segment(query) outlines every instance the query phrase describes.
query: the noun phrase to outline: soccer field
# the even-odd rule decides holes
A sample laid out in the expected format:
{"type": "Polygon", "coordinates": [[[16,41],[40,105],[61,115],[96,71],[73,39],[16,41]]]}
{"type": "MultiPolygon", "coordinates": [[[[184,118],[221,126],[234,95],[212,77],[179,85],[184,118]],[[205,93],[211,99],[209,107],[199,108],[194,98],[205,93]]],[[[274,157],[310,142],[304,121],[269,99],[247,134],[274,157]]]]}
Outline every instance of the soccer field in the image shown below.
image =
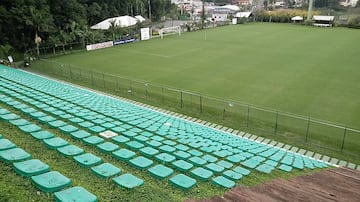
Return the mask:
{"type": "Polygon", "coordinates": [[[159,84],[211,96],[229,99],[325,120],[345,125],[349,127],[360,128],[360,67],[360,45],[359,30],[354,30],[343,28],[320,28],[282,24],[267,24],[258,23],[252,24],[229,26],[182,34],[180,37],[176,35],[169,37],[119,46],[90,52],[85,52],[53,58],[52,60],[67,64],[71,64],[85,69],[98,71],[144,81],[154,84],[159,84]]]}

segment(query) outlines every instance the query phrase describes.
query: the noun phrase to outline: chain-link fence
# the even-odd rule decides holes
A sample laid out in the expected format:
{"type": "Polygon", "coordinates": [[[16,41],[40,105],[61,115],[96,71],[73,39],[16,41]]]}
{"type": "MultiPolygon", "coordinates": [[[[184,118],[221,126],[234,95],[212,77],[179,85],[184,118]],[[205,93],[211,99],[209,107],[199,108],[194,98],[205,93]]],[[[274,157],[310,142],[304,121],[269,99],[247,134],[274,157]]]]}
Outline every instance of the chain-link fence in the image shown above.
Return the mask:
{"type": "Polygon", "coordinates": [[[42,59],[35,62],[30,70],[53,76],[73,83],[107,92],[116,95],[156,106],[185,114],[205,120],[249,132],[254,132],[259,135],[301,147],[319,148],[323,151],[330,151],[329,155],[341,157],[342,155],[347,156],[351,159],[359,159],[360,155],[360,131],[355,129],[324,121],[269,109],[243,103],[211,97],[163,86],[155,85],[146,82],[133,80],[102,72],[92,71],[70,65],[42,59]]]}

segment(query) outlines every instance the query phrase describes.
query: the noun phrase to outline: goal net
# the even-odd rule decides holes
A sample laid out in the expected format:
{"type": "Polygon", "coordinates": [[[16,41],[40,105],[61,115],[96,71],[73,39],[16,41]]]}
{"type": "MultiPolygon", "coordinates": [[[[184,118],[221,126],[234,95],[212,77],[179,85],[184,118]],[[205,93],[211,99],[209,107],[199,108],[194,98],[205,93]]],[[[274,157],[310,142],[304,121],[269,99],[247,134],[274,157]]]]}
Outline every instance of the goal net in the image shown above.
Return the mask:
{"type": "Polygon", "coordinates": [[[170,27],[162,28],[159,32],[159,36],[160,34],[161,39],[163,39],[163,37],[169,35],[178,34],[180,37],[181,33],[181,29],[180,26],[172,26],[174,27],[170,27]]]}

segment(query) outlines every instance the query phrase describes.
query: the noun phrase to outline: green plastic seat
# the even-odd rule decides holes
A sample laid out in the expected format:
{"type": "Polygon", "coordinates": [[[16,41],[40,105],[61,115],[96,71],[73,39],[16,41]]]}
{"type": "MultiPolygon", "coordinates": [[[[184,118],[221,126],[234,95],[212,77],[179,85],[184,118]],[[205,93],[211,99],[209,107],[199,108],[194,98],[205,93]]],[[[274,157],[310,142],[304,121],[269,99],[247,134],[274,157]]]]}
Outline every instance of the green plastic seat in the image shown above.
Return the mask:
{"type": "Polygon", "coordinates": [[[182,144],[177,144],[175,147],[177,150],[186,151],[190,148],[189,147],[182,144]]]}
{"type": "Polygon", "coordinates": [[[122,127],[114,127],[112,128],[111,129],[111,130],[117,133],[122,133],[122,132],[126,131],[126,129],[122,127]]]}
{"type": "Polygon", "coordinates": [[[105,120],[101,119],[93,119],[92,122],[96,124],[102,124],[106,122],[105,120]]]}
{"type": "Polygon", "coordinates": [[[0,115],[0,119],[5,120],[3,121],[8,121],[15,120],[20,118],[18,115],[11,113],[9,114],[0,115]]]}
{"type": "Polygon", "coordinates": [[[91,168],[92,171],[98,176],[102,178],[108,178],[110,177],[118,174],[121,173],[121,169],[109,163],[105,163],[98,165],[91,168]]]}
{"type": "Polygon", "coordinates": [[[66,125],[66,123],[65,122],[60,120],[58,120],[54,121],[48,122],[49,126],[53,128],[58,128],[66,125]]]}
{"type": "Polygon", "coordinates": [[[214,178],[213,177],[212,182],[213,184],[226,188],[231,188],[235,186],[236,184],[235,182],[226,178],[222,176],[219,176],[214,178]]]}
{"type": "Polygon", "coordinates": [[[120,176],[116,177],[112,179],[118,186],[129,189],[134,189],[134,188],[142,186],[144,183],[145,182],[141,179],[131,174],[127,173],[120,176]]]}
{"type": "Polygon", "coordinates": [[[160,180],[162,180],[166,178],[174,173],[173,169],[170,168],[160,164],[158,165],[157,165],[148,169],[148,172],[154,177],[160,180]]]}
{"type": "Polygon", "coordinates": [[[190,157],[192,156],[188,153],[181,150],[179,150],[174,152],[173,151],[173,155],[178,159],[184,160],[189,158],[190,157]]]}
{"type": "Polygon", "coordinates": [[[34,124],[27,124],[29,125],[24,125],[19,127],[19,129],[26,133],[32,133],[38,131],[40,131],[42,128],[34,124]]]}
{"type": "Polygon", "coordinates": [[[239,166],[236,167],[232,170],[243,175],[249,175],[250,173],[250,171],[246,169],[239,166]]]}
{"type": "Polygon", "coordinates": [[[172,162],[173,167],[178,170],[182,172],[186,172],[192,168],[194,167],[194,165],[183,160],[179,160],[172,162]]]}
{"type": "Polygon", "coordinates": [[[196,178],[201,180],[202,181],[206,181],[213,176],[213,172],[209,170],[205,169],[201,167],[200,167],[193,169],[190,173],[190,175],[196,178]]]}
{"type": "Polygon", "coordinates": [[[163,144],[155,140],[151,140],[146,142],[145,143],[145,144],[154,148],[156,148],[162,145],[163,144]]]}
{"type": "Polygon", "coordinates": [[[82,187],[78,186],[74,187],[57,192],[54,193],[55,202],[71,202],[69,201],[76,202],[84,201],[89,202],[97,202],[98,200],[96,196],[88,191],[82,187]]]}
{"type": "Polygon", "coordinates": [[[16,145],[14,143],[7,139],[0,139],[0,151],[5,150],[11,149],[16,147],[16,145]]]}
{"type": "Polygon", "coordinates": [[[105,127],[103,128],[109,129],[114,127],[117,126],[113,124],[108,122],[104,122],[106,123],[103,123],[102,122],[101,127],[105,127]]]}
{"type": "Polygon", "coordinates": [[[0,160],[4,161],[5,163],[9,163],[21,161],[26,160],[31,158],[31,155],[22,149],[20,148],[11,148],[13,149],[4,150],[0,151],[0,160]]]}
{"type": "Polygon", "coordinates": [[[11,112],[3,108],[0,108],[0,115],[10,114],[11,112]]]}
{"type": "Polygon", "coordinates": [[[170,163],[176,160],[176,157],[167,153],[161,153],[157,155],[156,154],[155,158],[158,162],[163,163],[170,163]]]}
{"type": "Polygon", "coordinates": [[[120,147],[119,146],[113,143],[109,142],[105,142],[105,143],[98,144],[96,147],[101,151],[105,153],[111,153],[111,152],[116,150],[120,147]]]}
{"type": "Polygon", "coordinates": [[[35,119],[37,119],[41,117],[46,116],[46,114],[42,112],[37,111],[35,112],[30,113],[30,116],[35,119]]]}
{"type": "Polygon", "coordinates": [[[211,155],[207,154],[205,155],[202,157],[200,157],[210,163],[213,163],[217,161],[219,159],[211,155]]]}
{"type": "Polygon", "coordinates": [[[256,170],[261,171],[259,172],[267,173],[267,174],[271,173],[271,171],[275,168],[266,164],[263,164],[261,165],[257,167],[256,166],[256,170]]]}
{"type": "Polygon", "coordinates": [[[292,167],[285,164],[281,164],[278,168],[283,171],[287,172],[291,172],[292,168],[292,167]]]}
{"type": "Polygon", "coordinates": [[[143,143],[149,140],[149,138],[141,135],[137,135],[139,136],[135,136],[134,139],[135,140],[139,142],[142,142],[143,143]]]}
{"type": "Polygon", "coordinates": [[[61,127],[59,127],[60,130],[66,134],[69,134],[73,132],[78,131],[78,128],[72,125],[65,125],[61,127]]]}
{"type": "Polygon", "coordinates": [[[142,170],[146,169],[151,166],[153,165],[153,161],[147,158],[142,156],[139,156],[133,159],[129,160],[129,163],[135,167],[142,170]]]}
{"type": "Polygon", "coordinates": [[[59,147],[64,147],[62,146],[68,145],[68,142],[65,140],[59,137],[53,137],[55,138],[44,139],[43,141],[46,146],[51,149],[55,149],[59,147]]]}
{"type": "Polygon", "coordinates": [[[76,117],[74,117],[68,120],[72,123],[78,124],[77,123],[85,122],[84,121],[84,120],[80,118],[76,117]]]}
{"type": "Polygon", "coordinates": [[[168,153],[171,153],[175,151],[176,149],[173,147],[168,145],[164,145],[159,147],[160,151],[168,153]]]}
{"type": "Polygon", "coordinates": [[[144,147],[145,145],[137,141],[132,141],[125,143],[126,146],[131,149],[136,151],[137,150],[138,150],[144,147]]]}
{"type": "Polygon", "coordinates": [[[54,134],[50,133],[52,132],[46,131],[37,131],[39,132],[35,132],[31,133],[31,137],[32,135],[35,139],[40,140],[52,138],[54,137],[54,134]]]}
{"type": "Polygon", "coordinates": [[[38,118],[39,121],[43,123],[50,123],[48,122],[56,121],[56,118],[55,118],[51,116],[45,116],[38,118]]]}
{"type": "Polygon", "coordinates": [[[151,147],[145,147],[143,148],[142,148],[139,150],[141,154],[149,158],[151,158],[155,155],[159,153],[159,150],[155,149],[151,147]]]}
{"type": "Polygon", "coordinates": [[[33,159],[24,161],[21,162],[13,163],[13,167],[16,173],[25,177],[30,177],[32,176],[41,174],[50,171],[50,167],[48,165],[37,159],[33,159]]]}
{"type": "Polygon", "coordinates": [[[39,175],[33,176],[31,178],[33,182],[36,186],[38,188],[42,191],[45,192],[54,192],[59,191],[68,186],[70,186],[71,182],[72,181],[57,171],[52,171],[50,172],[44,173],[39,175]]]}
{"type": "Polygon", "coordinates": [[[113,141],[119,144],[123,144],[129,141],[130,141],[130,139],[124,136],[120,135],[117,136],[110,139],[114,140],[113,141]]]}
{"type": "Polygon", "coordinates": [[[84,128],[89,128],[95,125],[94,123],[87,121],[82,122],[78,123],[78,125],[84,128]]]}
{"type": "Polygon", "coordinates": [[[233,165],[233,164],[227,161],[223,160],[220,161],[216,163],[216,164],[223,167],[228,169],[232,167],[233,165]]]}
{"type": "Polygon", "coordinates": [[[152,133],[147,131],[144,131],[140,133],[141,135],[149,138],[153,136],[153,134],[152,133]]]}
{"type": "Polygon", "coordinates": [[[70,114],[64,113],[65,114],[60,114],[59,117],[63,118],[61,119],[66,119],[67,120],[73,118],[74,116],[70,114]]]}
{"type": "Polygon", "coordinates": [[[116,158],[120,160],[127,161],[136,156],[136,153],[127,149],[123,148],[121,149],[120,149],[116,151],[112,152],[112,155],[116,158]]]}
{"type": "Polygon", "coordinates": [[[97,125],[90,127],[87,129],[94,133],[98,133],[102,132],[106,130],[105,128],[97,125]]]}
{"type": "Polygon", "coordinates": [[[16,120],[12,120],[9,122],[13,125],[17,126],[21,126],[30,124],[30,122],[24,119],[14,119],[16,120]]]}
{"type": "Polygon", "coordinates": [[[101,143],[104,142],[104,139],[97,136],[88,136],[90,137],[83,138],[82,141],[87,144],[92,145],[96,145],[101,143]]]}
{"type": "Polygon", "coordinates": [[[29,107],[28,108],[24,108],[20,110],[25,114],[29,114],[38,111],[36,109],[29,107]]]}
{"type": "Polygon", "coordinates": [[[233,163],[239,163],[239,162],[244,160],[247,158],[243,156],[238,154],[234,154],[236,155],[229,156],[225,159],[233,163]]]}
{"type": "Polygon", "coordinates": [[[74,139],[81,139],[91,136],[91,134],[83,130],[77,130],[79,131],[72,132],[71,135],[74,139]]]}
{"type": "Polygon", "coordinates": [[[101,158],[90,153],[87,153],[83,154],[76,156],[73,157],[75,161],[81,165],[81,166],[86,167],[90,167],[98,164],[102,162],[102,160],[101,158]]]}
{"type": "Polygon", "coordinates": [[[207,163],[207,161],[199,157],[195,157],[197,156],[193,157],[192,157],[188,159],[188,160],[196,166],[202,166],[207,163]]]}
{"type": "Polygon", "coordinates": [[[264,163],[270,166],[275,167],[278,165],[278,162],[274,161],[269,159],[270,160],[268,160],[264,163]]]}
{"type": "Polygon", "coordinates": [[[80,154],[84,153],[84,150],[83,149],[78,147],[74,145],[68,145],[66,146],[57,148],[57,151],[64,155],[64,156],[69,157],[75,156],[80,154]]]}
{"type": "Polygon", "coordinates": [[[156,136],[152,136],[151,139],[159,142],[161,142],[166,138],[164,138],[160,136],[154,135],[156,136]]]}
{"type": "Polygon", "coordinates": [[[192,187],[196,185],[196,180],[183,174],[179,174],[169,179],[169,182],[175,186],[185,191],[186,191],[192,188],[192,187]]]}
{"type": "Polygon", "coordinates": [[[175,146],[176,144],[176,142],[170,140],[166,140],[162,142],[164,143],[162,144],[165,144],[171,146],[175,146]]]}
{"type": "Polygon", "coordinates": [[[130,138],[134,137],[138,135],[137,133],[129,130],[122,132],[122,134],[130,138]]]}
{"type": "Polygon", "coordinates": [[[260,163],[260,162],[253,159],[249,159],[240,163],[242,164],[242,165],[247,167],[249,168],[253,168],[257,167],[260,163]]]}
{"type": "Polygon", "coordinates": [[[294,163],[293,161],[292,167],[296,168],[300,170],[304,169],[304,164],[302,160],[303,159],[295,158],[294,163]]]}
{"type": "Polygon", "coordinates": [[[191,150],[186,151],[191,154],[193,156],[202,156],[203,154],[203,153],[195,149],[191,149],[191,150]]]}
{"type": "Polygon", "coordinates": [[[242,174],[235,172],[232,170],[228,170],[224,172],[223,171],[222,175],[227,178],[231,180],[236,180],[234,181],[240,180],[243,176],[242,174]]]}
{"type": "Polygon", "coordinates": [[[217,174],[222,173],[220,172],[224,171],[224,167],[218,165],[214,163],[210,163],[206,165],[205,164],[205,168],[206,168],[212,171],[217,174]]]}

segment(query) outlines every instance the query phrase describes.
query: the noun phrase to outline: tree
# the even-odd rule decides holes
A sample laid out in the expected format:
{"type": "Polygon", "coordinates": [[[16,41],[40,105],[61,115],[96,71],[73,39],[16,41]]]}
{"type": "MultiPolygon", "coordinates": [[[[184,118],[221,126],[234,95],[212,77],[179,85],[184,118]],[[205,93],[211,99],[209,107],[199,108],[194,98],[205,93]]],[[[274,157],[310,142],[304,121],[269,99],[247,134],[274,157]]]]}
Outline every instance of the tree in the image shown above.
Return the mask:
{"type": "Polygon", "coordinates": [[[44,7],[43,9],[36,9],[35,7],[31,6],[30,8],[29,6],[29,11],[30,15],[28,19],[27,17],[26,24],[32,26],[35,32],[34,41],[36,45],[37,55],[38,57],[40,53],[39,51],[39,47],[42,40],[42,39],[39,34],[41,32],[48,32],[49,30],[49,26],[53,25],[52,24],[52,18],[48,13],[48,7],[44,7]]]}
{"type": "Polygon", "coordinates": [[[6,58],[11,55],[12,55],[13,51],[14,50],[12,46],[8,44],[4,45],[0,45],[0,58],[6,58]]]}

